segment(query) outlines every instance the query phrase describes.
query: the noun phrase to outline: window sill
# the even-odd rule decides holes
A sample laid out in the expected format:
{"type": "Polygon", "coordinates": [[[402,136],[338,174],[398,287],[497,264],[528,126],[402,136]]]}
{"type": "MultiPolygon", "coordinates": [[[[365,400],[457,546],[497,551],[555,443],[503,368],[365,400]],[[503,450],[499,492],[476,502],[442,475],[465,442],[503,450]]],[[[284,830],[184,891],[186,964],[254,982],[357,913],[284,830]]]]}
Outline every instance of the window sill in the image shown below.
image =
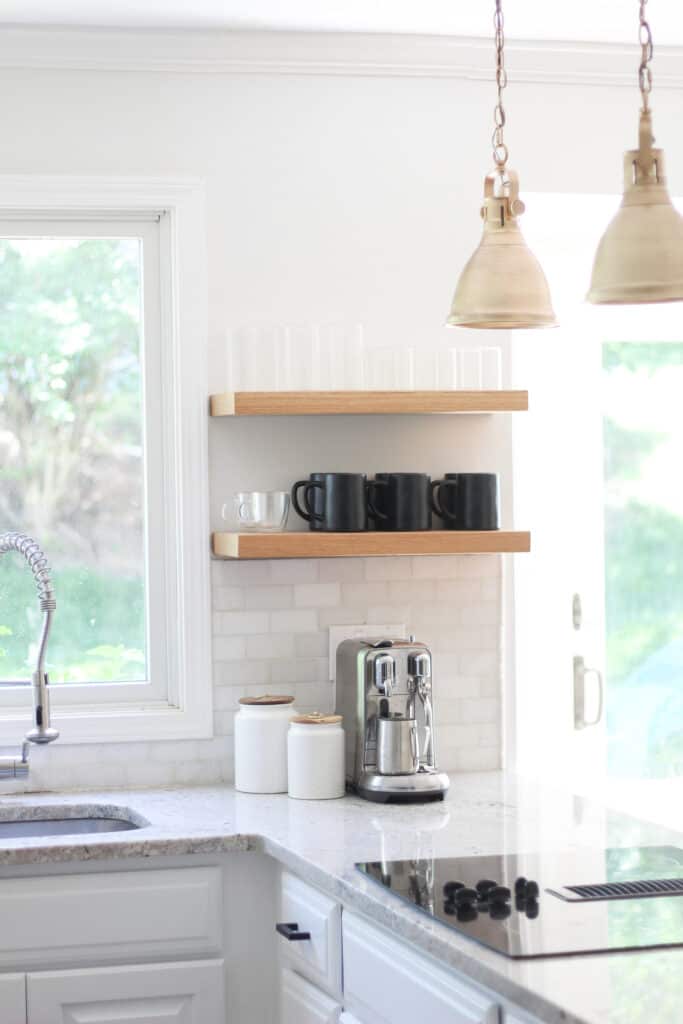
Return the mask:
{"type": "MultiPolygon", "coordinates": [[[[191,708],[182,708],[165,703],[145,705],[137,703],[101,706],[74,706],[63,710],[52,708],[52,725],[60,731],[58,746],[93,743],[118,743],[211,738],[213,734],[212,704],[208,701],[191,708]]],[[[0,746],[15,746],[20,743],[31,724],[30,708],[18,708],[0,715],[0,746]]]]}

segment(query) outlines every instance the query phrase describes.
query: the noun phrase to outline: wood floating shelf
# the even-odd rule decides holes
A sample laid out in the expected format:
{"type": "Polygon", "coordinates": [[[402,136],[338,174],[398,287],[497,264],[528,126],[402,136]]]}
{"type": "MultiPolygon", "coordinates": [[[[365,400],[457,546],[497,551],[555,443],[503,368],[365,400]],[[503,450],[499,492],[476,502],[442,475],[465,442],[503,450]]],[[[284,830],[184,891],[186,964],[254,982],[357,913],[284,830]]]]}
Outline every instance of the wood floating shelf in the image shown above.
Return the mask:
{"type": "Polygon", "coordinates": [[[477,414],[504,413],[528,410],[528,392],[523,390],[450,390],[446,391],[333,391],[229,392],[212,395],[210,399],[210,410],[213,417],[240,416],[329,415],[435,414],[455,414],[460,413],[477,414]]]}
{"type": "Polygon", "coordinates": [[[530,551],[530,533],[525,531],[466,531],[433,530],[416,532],[389,532],[331,533],[321,532],[249,533],[217,532],[212,534],[212,549],[215,557],[233,559],[270,559],[317,558],[502,553],[522,553],[530,551]]]}

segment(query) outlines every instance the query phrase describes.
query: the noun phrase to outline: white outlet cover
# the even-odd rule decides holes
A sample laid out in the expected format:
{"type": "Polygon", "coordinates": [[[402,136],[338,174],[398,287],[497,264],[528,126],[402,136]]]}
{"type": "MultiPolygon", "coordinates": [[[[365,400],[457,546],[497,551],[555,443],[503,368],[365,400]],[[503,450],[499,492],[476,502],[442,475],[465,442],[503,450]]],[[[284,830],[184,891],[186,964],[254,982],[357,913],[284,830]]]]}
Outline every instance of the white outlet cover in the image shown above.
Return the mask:
{"type": "Polygon", "coordinates": [[[329,680],[336,681],[336,649],[343,640],[365,637],[382,637],[403,639],[407,638],[406,624],[370,624],[366,623],[357,625],[341,625],[329,627],[329,680]]]}

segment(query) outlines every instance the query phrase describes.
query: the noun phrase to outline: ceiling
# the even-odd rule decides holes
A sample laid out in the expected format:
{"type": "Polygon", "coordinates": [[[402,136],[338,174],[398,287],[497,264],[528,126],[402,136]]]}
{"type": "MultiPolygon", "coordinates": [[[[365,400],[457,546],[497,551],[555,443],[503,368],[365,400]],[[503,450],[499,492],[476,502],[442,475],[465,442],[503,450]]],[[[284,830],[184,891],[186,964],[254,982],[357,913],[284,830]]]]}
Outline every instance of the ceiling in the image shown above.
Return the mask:
{"type": "MultiPolygon", "coordinates": [[[[175,29],[205,29],[282,30],[486,36],[490,35],[493,0],[411,0],[236,0],[65,0],[1,0],[0,25],[175,29]]],[[[562,5],[548,0],[508,0],[505,9],[508,38],[636,42],[638,0],[570,0],[562,5]]],[[[656,41],[670,45],[683,44],[683,4],[672,2],[653,5],[648,11],[656,41]]]]}

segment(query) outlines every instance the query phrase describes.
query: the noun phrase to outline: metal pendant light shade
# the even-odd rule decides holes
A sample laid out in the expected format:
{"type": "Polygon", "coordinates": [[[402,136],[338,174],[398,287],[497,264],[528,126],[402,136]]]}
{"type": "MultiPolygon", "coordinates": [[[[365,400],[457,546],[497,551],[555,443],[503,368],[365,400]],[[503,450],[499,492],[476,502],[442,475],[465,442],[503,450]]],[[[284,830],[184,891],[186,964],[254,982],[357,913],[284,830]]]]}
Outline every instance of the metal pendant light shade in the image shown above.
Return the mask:
{"type": "Polygon", "coordinates": [[[518,197],[518,181],[516,173],[508,170],[502,183],[499,175],[489,175],[485,180],[485,192],[481,215],[484,222],[481,242],[466,265],[459,279],[447,323],[452,326],[511,329],[550,327],[556,325],[548,285],[541,266],[527,245],[517,222],[517,216],[524,211],[524,205],[518,197]]]}
{"type": "Polygon", "coordinates": [[[647,0],[639,0],[639,39],[641,51],[638,79],[641,96],[638,149],[627,151],[624,157],[624,194],[620,208],[603,235],[597,250],[587,300],[596,304],[635,304],[683,301],[683,218],[672,205],[666,185],[663,151],[654,147],[650,98],[652,87],[652,73],[650,65],[653,55],[652,33],[645,15],[647,0]]]}
{"type": "Polygon", "coordinates": [[[652,147],[653,140],[650,111],[642,111],[640,121],[640,145],[638,150],[626,151],[624,159],[624,193],[621,206],[606,230],[599,244],[594,263],[588,301],[597,304],[632,304],[683,301],[683,218],[673,206],[666,186],[663,151],[652,147]]]}
{"type": "Polygon", "coordinates": [[[484,201],[481,211],[483,230],[481,242],[463,270],[458,282],[447,323],[452,326],[476,328],[523,329],[556,326],[556,320],[552,307],[548,285],[540,265],[526,243],[517,223],[517,217],[524,212],[524,204],[519,198],[519,186],[517,174],[507,168],[508,150],[504,140],[506,114],[503,103],[503,92],[507,85],[507,74],[504,61],[504,33],[502,0],[495,0],[494,26],[495,36],[497,102],[494,108],[494,128],[492,138],[494,172],[486,177],[484,183],[484,201]]]}

